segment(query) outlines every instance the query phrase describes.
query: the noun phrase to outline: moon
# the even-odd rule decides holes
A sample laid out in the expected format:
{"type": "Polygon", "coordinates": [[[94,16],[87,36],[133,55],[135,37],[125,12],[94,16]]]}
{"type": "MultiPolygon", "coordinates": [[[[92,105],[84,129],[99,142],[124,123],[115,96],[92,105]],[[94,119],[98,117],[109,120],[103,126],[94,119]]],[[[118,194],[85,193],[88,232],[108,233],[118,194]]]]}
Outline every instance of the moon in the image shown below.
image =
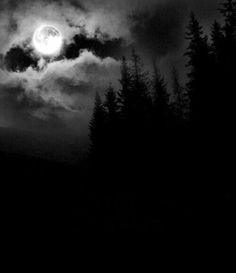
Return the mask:
{"type": "Polygon", "coordinates": [[[33,45],[37,52],[43,55],[48,56],[54,56],[59,54],[61,50],[63,43],[63,38],[61,33],[56,27],[49,25],[45,25],[40,27],[34,32],[33,39],[33,45]]]}

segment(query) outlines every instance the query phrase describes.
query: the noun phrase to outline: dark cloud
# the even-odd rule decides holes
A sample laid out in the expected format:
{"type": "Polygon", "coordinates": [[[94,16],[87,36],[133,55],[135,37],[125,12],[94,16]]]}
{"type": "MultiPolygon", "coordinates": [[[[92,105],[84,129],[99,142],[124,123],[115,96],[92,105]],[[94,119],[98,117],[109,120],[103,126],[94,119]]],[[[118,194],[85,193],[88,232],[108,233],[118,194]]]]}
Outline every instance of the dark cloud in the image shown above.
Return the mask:
{"type": "Polygon", "coordinates": [[[34,58],[31,50],[22,48],[19,46],[15,46],[8,51],[5,56],[4,61],[6,69],[10,71],[25,71],[29,66],[36,68],[38,60],[37,60],[35,56],[34,58]]]}
{"type": "MultiPolygon", "coordinates": [[[[80,1],[77,0],[66,0],[67,1],[73,6],[78,9],[83,10],[85,13],[87,11],[84,5],[80,1]]],[[[63,2],[63,0],[59,0],[60,2],[63,2]]],[[[65,3],[65,0],[64,0],[65,3]]]]}
{"type": "MultiPolygon", "coordinates": [[[[57,3],[60,5],[64,4],[62,3],[70,4],[76,8],[83,9],[85,10],[85,8],[83,4],[82,5],[82,1],[78,0],[34,0],[34,2],[47,3],[57,3]]],[[[18,8],[18,6],[25,2],[29,3],[32,1],[28,0],[20,0],[22,1],[16,0],[2,0],[0,6],[2,8],[6,8],[9,10],[14,10],[18,8]]]]}
{"type": "Polygon", "coordinates": [[[191,10],[195,12],[199,18],[200,20],[207,21],[212,21],[213,18],[218,17],[219,17],[219,13],[217,9],[219,8],[220,3],[221,3],[225,0],[197,0],[199,1],[193,0],[189,0],[188,3],[186,1],[186,6],[188,10],[191,10]]]}
{"type": "Polygon", "coordinates": [[[110,39],[106,35],[99,32],[98,34],[99,38],[95,35],[93,38],[87,37],[83,34],[76,35],[73,39],[73,43],[72,43],[65,48],[65,57],[69,59],[73,59],[78,57],[80,53],[80,51],[86,49],[90,51],[94,52],[94,54],[102,58],[111,57],[118,59],[120,59],[122,55],[124,47],[125,47],[124,42],[122,38],[110,39]]]}
{"type": "Polygon", "coordinates": [[[184,23],[182,11],[184,6],[182,1],[175,3],[170,2],[166,4],[157,5],[152,11],[148,10],[147,11],[135,12],[130,16],[131,26],[131,33],[135,42],[143,50],[149,54],[153,57],[162,57],[176,50],[181,46],[183,39],[183,35],[184,23]]]}
{"type": "Polygon", "coordinates": [[[185,28],[190,10],[194,10],[205,28],[209,27],[210,22],[217,16],[217,10],[218,0],[129,0],[31,0],[0,0],[0,7],[0,124],[7,124],[7,120],[13,125],[25,127],[49,128],[51,124],[63,130],[67,127],[74,128],[81,134],[86,132],[93,105],[93,97],[96,90],[103,94],[110,80],[118,90],[120,64],[117,60],[132,47],[136,47],[142,55],[161,59],[166,67],[171,67],[172,56],[175,60],[179,55],[182,63],[184,36],[185,28]],[[65,39],[65,45],[61,55],[57,58],[47,60],[36,54],[33,49],[30,40],[36,28],[45,23],[49,23],[60,29],[65,39]]]}
{"type": "Polygon", "coordinates": [[[17,21],[15,18],[9,18],[9,22],[8,29],[9,33],[13,33],[17,31],[18,26],[17,21]]]}
{"type": "MultiPolygon", "coordinates": [[[[87,50],[93,52],[97,56],[101,58],[105,58],[110,57],[115,59],[119,59],[121,58],[125,48],[125,41],[121,38],[109,38],[109,36],[97,30],[95,37],[88,37],[87,34],[79,34],[74,37],[72,43],[65,45],[61,55],[52,60],[55,61],[65,59],[77,59],[83,50],[87,50]]],[[[33,49],[28,46],[26,41],[24,46],[18,45],[14,46],[8,51],[4,57],[4,61],[5,67],[8,71],[24,71],[31,67],[35,69],[39,69],[38,64],[40,57],[33,53],[33,49]]],[[[49,63],[52,59],[48,58],[49,63]]]]}
{"type": "Polygon", "coordinates": [[[38,70],[31,66],[22,71],[16,71],[0,70],[0,86],[1,94],[5,94],[0,100],[7,101],[14,99],[16,110],[18,105],[28,110],[29,115],[41,119],[51,118],[53,116],[61,116],[63,112],[71,117],[83,115],[85,112],[88,117],[88,110],[91,112],[95,91],[104,92],[106,89],[109,81],[115,82],[120,66],[119,62],[112,58],[100,58],[96,56],[91,52],[86,50],[81,52],[78,58],[71,60],[68,59],[56,60],[46,63],[46,60],[40,59],[39,63],[44,62],[42,69],[38,70]]]}

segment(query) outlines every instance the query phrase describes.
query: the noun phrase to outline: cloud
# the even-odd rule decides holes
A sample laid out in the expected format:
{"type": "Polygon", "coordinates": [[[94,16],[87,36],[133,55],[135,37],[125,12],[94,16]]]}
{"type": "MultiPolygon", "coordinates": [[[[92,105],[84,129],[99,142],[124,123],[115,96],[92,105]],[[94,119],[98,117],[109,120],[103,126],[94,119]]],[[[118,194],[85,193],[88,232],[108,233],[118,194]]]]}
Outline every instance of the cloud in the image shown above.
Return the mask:
{"type": "MultiPolygon", "coordinates": [[[[112,57],[110,58],[121,59],[122,55],[126,47],[124,41],[120,38],[112,39],[108,36],[104,34],[99,31],[98,30],[95,37],[87,37],[86,33],[76,35],[73,39],[72,43],[63,46],[63,48],[59,56],[56,57],[57,61],[65,58],[68,59],[75,59],[79,57],[81,50],[87,50],[92,52],[101,58],[112,57]]],[[[6,52],[5,56],[2,56],[4,64],[7,70],[12,71],[24,71],[31,66],[35,68],[40,68],[43,58],[40,59],[40,55],[33,50],[26,41],[23,46],[17,45],[11,48],[6,52]]],[[[50,62],[50,58],[46,59],[50,62]]]]}
{"type": "Polygon", "coordinates": [[[0,28],[1,36],[0,47],[1,53],[5,53],[10,48],[17,44],[18,46],[27,40],[31,40],[33,33],[37,28],[43,24],[52,24],[61,31],[66,41],[69,41],[78,31],[78,27],[68,25],[68,20],[72,20],[76,26],[83,26],[86,20],[87,14],[79,5],[75,8],[73,1],[68,2],[62,1],[28,1],[24,0],[20,2],[18,1],[8,1],[10,0],[1,2],[0,15],[0,28]]]}
{"type": "Polygon", "coordinates": [[[118,59],[121,59],[122,55],[126,48],[127,47],[124,40],[121,38],[111,38],[106,34],[102,33],[99,29],[96,32],[94,37],[87,37],[86,33],[77,35],[73,38],[73,42],[65,47],[64,51],[64,55],[66,58],[73,59],[79,56],[80,49],[81,50],[82,50],[86,49],[93,52],[98,56],[102,58],[110,57],[118,59]]]}
{"type": "Polygon", "coordinates": [[[209,26],[208,20],[215,16],[218,0],[128,0],[24,0],[20,1],[14,0],[0,0],[0,124],[32,125],[50,121],[53,125],[62,123],[71,129],[75,127],[84,132],[92,112],[93,98],[95,91],[103,93],[110,81],[117,85],[120,71],[118,60],[122,54],[126,54],[128,48],[133,46],[137,47],[139,52],[146,56],[170,60],[172,55],[177,56],[182,46],[184,35],[184,27],[191,9],[196,10],[199,20],[203,19],[204,26],[209,26]],[[43,24],[52,24],[60,30],[65,40],[65,46],[61,56],[48,62],[34,53],[31,41],[34,31],[43,24]]]}
{"type": "Polygon", "coordinates": [[[183,21],[182,11],[184,7],[183,3],[181,1],[175,4],[171,2],[167,4],[160,4],[154,7],[152,11],[148,10],[144,10],[137,12],[133,13],[130,17],[131,25],[131,31],[133,38],[139,47],[144,51],[151,57],[159,58],[165,56],[170,53],[176,50],[181,46],[183,39],[184,26],[183,21]]]}
{"type": "Polygon", "coordinates": [[[129,0],[128,2],[124,0],[37,0],[33,1],[27,0],[18,1],[14,0],[2,0],[0,4],[0,30],[1,34],[0,49],[0,53],[4,54],[12,47],[16,45],[22,45],[27,39],[29,44],[34,31],[42,24],[52,24],[60,30],[65,40],[66,44],[70,44],[75,36],[85,33],[87,37],[93,39],[99,30],[103,33],[105,33],[112,39],[122,39],[128,43],[134,42],[137,45],[143,45],[139,48],[146,52],[156,50],[158,55],[168,54],[179,47],[184,37],[183,26],[191,9],[195,10],[205,21],[207,17],[210,19],[216,14],[216,10],[219,0],[148,0],[144,1],[138,0],[129,0]],[[131,13],[136,15],[130,17],[131,13]]]}
{"type": "Polygon", "coordinates": [[[4,64],[7,70],[12,71],[25,71],[29,66],[37,68],[37,57],[33,55],[32,50],[29,50],[27,47],[23,48],[19,47],[21,46],[16,46],[12,48],[6,53],[6,54],[3,60],[3,64],[4,64]]]}
{"type": "Polygon", "coordinates": [[[43,24],[51,24],[58,28],[61,31],[66,43],[70,43],[70,42],[76,34],[80,34],[84,29],[89,37],[93,37],[99,28],[103,33],[107,33],[112,38],[118,38],[128,36],[128,30],[125,17],[121,18],[119,10],[112,12],[108,12],[108,7],[104,7],[101,5],[96,5],[91,1],[62,1],[54,1],[38,0],[34,1],[24,0],[20,2],[17,1],[6,0],[0,3],[0,32],[1,36],[0,47],[0,53],[5,54],[9,49],[15,45],[20,45],[27,40],[31,41],[34,31],[43,24]]]}
{"type": "MultiPolygon", "coordinates": [[[[37,70],[31,67],[22,72],[12,72],[0,69],[0,79],[1,87],[7,87],[17,91],[14,95],[17,99],[18,103],[22,103],[26,100],[37,108],[44,107],[44,118],[51,110],[55,112],[55,109],[63,109],[71,113],[80,112],[87,108],[91,107],[91,102],[95,92],[96,91],[104,92],[109,82],[115,80],[119,71],[120,63],[110,57],[102,59],[96,56],[91,52],[84,50],[77,59],[69,60],[62,60],[44,64],[46,66],[41,70],[37,70]],[[45,107],[47,107],[48,111],[45,111],[45,107]]],[[[40,60],[42,67],[44,61],[40,60]]]]}

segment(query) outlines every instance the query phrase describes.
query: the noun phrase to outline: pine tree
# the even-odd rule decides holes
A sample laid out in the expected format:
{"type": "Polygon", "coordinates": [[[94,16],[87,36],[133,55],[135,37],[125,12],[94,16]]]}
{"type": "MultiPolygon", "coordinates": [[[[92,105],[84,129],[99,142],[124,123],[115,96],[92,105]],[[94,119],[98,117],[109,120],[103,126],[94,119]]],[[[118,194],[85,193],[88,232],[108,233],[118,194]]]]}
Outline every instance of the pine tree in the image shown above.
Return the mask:
{"type": "Polygon", "coordinates": [[[111,84],[110,85],[105,95],[105,99],[104,106],[106,110],[107,115],[105,132],[105,136],[104,153],[108,159],[107,165],[110,165],[111,161],[116,157],[117,157],[117,150],[120,145],[120,141],[119,136],[120,133],[119,120],[120,115],[119,110],[117,96],[115,91],[111,84]]]}
{"type": "Polygon", "coordinates": [[[221,61],[222,57],[222,53],[224,38],[224,36],[221,25],[220,25],[216,20],[212,26],[211,31],[211,39],[212,43],[211,46],[213,55],[215,59],[215,63],[216,65],[221,61]]]}
{"type": "Polygon", "coordinates": [[[131,102],[131,115],[133,124],[137,124],[140,126],[144,126],[148,124],[146,122],[149,117],[149,110],[151,102],[151,99],[150,99],[148,87],[149,87],[149,82],[148,75],[144,70],[142,61],[139,55],[133,50],[131,58],[131,102]]]}
{"type": "Polygon", "coordinates": [[[216,127],[220,128],[219,127],[219,121],[222,116],[222,113],[220,113],[219,109],[222,109],[223,101],[224,99],[222,95],[222,89],[223,91],[225,85],[224,80],[224,73],[223,65],[225,56],[224,51],[225,35],[224,37],[223,29],[220,24],[216,21],[215,21],[211,29],[211,51],[213,59],[214,64],[212,68],[212,72],[213,78],[212,76],[211,82],[212,84],[211,89],[214,90],[214,94],[212,97],[212,103],[214,110],[214,120],[212,120],[212,123],[216,122],[215,123],[216,127]]]}
{"type": "Polygon", "coordinates": [[[121,84],[121,89],[118,95],[118,100],[120,105],[121,115],[125,121],[126,125],[130,124],[130,125],[134,126],[143,125],[148,115],[148,109],[150,105],[150,99],[148,91],[148,75],[144,70],[142,62],[140,56],[138,56],[134,50],[133,50],[130,62],[130,65],[128,65],[126,60],[127,59],[123,58],[121,69],[121,78],[120,82],[121,84]]]}
{"type": "Polygon", "coordinates": [[[236,43],[236,1],[234,0],[225,0],[225,2],[221,4],[221,6],[220,11],[223,16],[225,20],[223,28],[224,36],[223,58],[223,60],[222,64],[227,71],[227,73],[231,73],[230,78],[232,75],[231,71],[235,70],[236,55],[235,51],[236,43]]]}
{"type": "Polygon", "coordinates": [[[114,90],[114,89],[111,84],[110,85],[107,92],[105,97],[105,101],[104,105],[107,110],[107,116],[109,121],[115,121],[118,117],[118,105],[117,96],[114,90]]]}
{"type": "Polygon", "coordinates": [[[93,114],[90,124],[89,129],[90,127],[90,133],[91,147],[90,151],[92,158],[94,158],[98,157],[101,152],[102,152],[104,141],[105,128],[106,118],[107,115],[103,104],[100,96],[97,92],[95,98],[95,102],[93,114]]]}
{"type": "Polygon", "coordinates": [[[174,109],[177,119],[181,120],[185,118],[186,109],[186,104],[184,96],[184,88],[180,85],[179,76],[177,70],[174,68],[173,67],[172,74],[172,87],[174,98],[174,109]]]}
{"type": "Polygon", "coordinates": [[[154,64],[153,81],[153,99],[154,115],[154,119],[157,124],[156,124],[158,127],[167,125],[168,120],[170,117],[169,96],[168,92],[167,91],[166,84],[164,79],[159,72],[157,68],[156,64],[154,64]]]}
{"type": "Polygon", "coordinates": [[[120,80],[121,88],[118,94],[118,102],[120,107],[120,111],[123,119],[124,118],[126,119],[129,117],[130,113],[129,114],[131,107],[131,76],[130,69],[128,66],[127,61],[125,57],[122,58],[121,71],[121,78],[120,80]]]}
{"type": "Polygon", "coordinates": [[[189,41],[189,45],[185,54],[189,59],[188,64],[187,62],[187,67],[190,67],[191,69],[190,73],[187,75],[190,77],[190,81],[188,85],[191,87],[191,84],[194,77],[195,76],[201,71],[202,67],[202,62],[205,60],[209,59],[209,53],[210,49],[208,44],[208,40],[207,36],[205,36],[204,37],[202,28],[199,23],[195,17],[194,13],[191,13],[189,26],[188,27],[188,31],[186,34],[186,39],[189,41]]]}
{"type": "Polygon", "coordinates": [[[190,42],[185,55],[189,60],[186,66],[191,70],[188,74],[189,80],[187,84],[187,87],[189,91],[190,99],[190,117],[192,122],[196,124],[202,123],[207,121],[207,117],[209,113],[210,109],[211,93],[211,84],[212,58],[210,53],[210,49],[207,36],[204,36],[202,28],[192,12],[190,18],[190,23],[188,27],[188,31],[186,34],[186,39],[190,42]]]}
{"type": "Polygon", "coordinates": [[[124,57],[122,61],[121,72],[121,89],[118,95],[118,99],[120,110],[120,117],[121,117],[119,126],[120,126],[119,134],[121,141],[121,147],[120,151],[124,150],[129,151],[130,155],[135,153],[135,151],[140,151],[141,149],[145,149],[146,138],[151,127],[151,100],[148,89],[149,83],[148,74],[144,70],[143,66],[142,61],[139,55],[133,50],[129,63],[128,64],[124,57]],[[140,145],[142,143],[145,145],[140,145]]]}
{"type": "Polygon", "coordinates": [[[223,60],[222,64],[224,65],[224,68],[228,70],[227,73],[229,73],[229,70],[234,70],[235,66],[236,56],[235,50],[236,44],[236,1],[234,0],[225,0],[225,2],[221,4],[221,8],[219,9],[225,20],[223,27],[224,36],[223,53],[223,60]]]}
{"type": "Polygon", "coordinates": [[[221,6],[220,11],[223,16],[225,21],[223,27],[224,39],[222,52],[222,56],[220,64],[221,69],[220,72],[221,93],[225,93],[221,97],[221,101],[222,117],[224,117],[224,122],[222,123],[230,128],[231,124],[235,122],[234,118],[235,114],[235,108],[234,104],[235,100],[235,80],[236,58],[236,49],[235,51],[236,45],[236,0],[225,0],[221,6]]]}
{"type": "Polygon", "coordinates": [[[236,30],[236,1],[234,0],[226,0],[225,2],[221,4],[220,12],[222,13],[225,19],[225,24],[223,29],[224,29],[226,39],[230,41],[235,40],[236,30]]]}
{"type": "Polygon", "coordinates": [[[132,82],[133,96],[137,98],[135,99],[143,99],[144,101],[147,100],[148,94],[148,76],[146,72],[145,72],[143,68],[143,64],[139,55],[133,49],[131,59],[131,72],[132,78],[131,76],[132,82]]]}

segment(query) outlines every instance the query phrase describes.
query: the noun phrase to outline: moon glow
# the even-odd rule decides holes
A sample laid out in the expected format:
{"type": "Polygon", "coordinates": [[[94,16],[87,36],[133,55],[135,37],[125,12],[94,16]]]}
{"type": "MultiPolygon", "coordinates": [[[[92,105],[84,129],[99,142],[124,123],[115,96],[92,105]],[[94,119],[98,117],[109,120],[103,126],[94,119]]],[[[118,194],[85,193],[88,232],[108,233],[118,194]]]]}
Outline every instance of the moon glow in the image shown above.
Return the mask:
{"type": "Polygon", "coordinates": [[[63,42],[63,38],[61,32],[56,28],[54,26],[46,25],[47,26],[42,26],[38,28],[35,32],[33,36],[33,44],[37,52],[43,55],[49,56],[58,55],[60,52],[63,42]]]}

